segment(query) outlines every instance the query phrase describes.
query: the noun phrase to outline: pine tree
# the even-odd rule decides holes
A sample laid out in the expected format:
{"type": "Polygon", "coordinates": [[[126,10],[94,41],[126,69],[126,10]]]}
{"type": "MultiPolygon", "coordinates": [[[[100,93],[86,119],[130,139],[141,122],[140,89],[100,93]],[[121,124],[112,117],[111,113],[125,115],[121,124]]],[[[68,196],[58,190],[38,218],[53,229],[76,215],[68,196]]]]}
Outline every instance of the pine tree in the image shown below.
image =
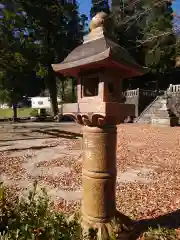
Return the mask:
{"type": "MultiPolygon", "coordinates": [[[[164,78],[168,70],[174,67],[175,49],[176,41],[175,36],[173,30],[173,23],[172,6],[171,2],[164,0],[159,0],[151,1],[147,0],[135,1],[121,0],[118,4],[116,3],[112,8],[113,11],[111,16],[111,20],[114,24],[110,23],[106,33],[110,34],[121,46],[125,47],[136,60],[138,62],[142,65],[149,67],[149,73],[145,76],[140,78],[146,84],[148,88],[154,84],[152,79],[158,79],[156,82],[156,89],[159,89],[158,83],[161,82],[160,87],[165,88],[168,83],[164,81],[162,82],[160,78],[164,78]],[[148,77],[150,80],[149,82],[148,77]]],[[[138,78],[138,84],[141,82],[138,78]]]]}
{"type": "Polygon", "coordinates": [[[106,13],[110,13],[109,3],[108,0],[92,0],[92,6],[90,12],[91,18],[95,16],[96,14],[97,13],[102,11],[106,13]]]}
{"type": "Polygon", "coordinates": [[[113,1],[114,5],[112,7],[112,13],[109,18],[109,20],[105,26],[107,35],[112,38],[119,44],[130,52],[130,53],[139,63],[143,64],[144,58],[141,47],[138,42],[137,40],[141,40],[143,36],[142,32],[144,27],[144,16],[145,14],[143,10],[143,1],[142,1],[135,3],[133,1],[125,0],[119,0],[117,5],[113,1]]]}
{"type": "Polygon", "coordinates": [[[148,66],[155,77],[155,82],[156,86],[155,87],[157,91],[161,88],[167,88],[168,84],[169,84],[166,80],[166,74],[172,70],[175,66],[175,58],[176,38],[173,29],[173,15],[172,4],[170,1],[162,0],[160,1],[155,1],[151,3],[152,12],[148,16],[148,23],[144,35],[144,46],[146,57],[145,62],[147,66],[148,66]]]}

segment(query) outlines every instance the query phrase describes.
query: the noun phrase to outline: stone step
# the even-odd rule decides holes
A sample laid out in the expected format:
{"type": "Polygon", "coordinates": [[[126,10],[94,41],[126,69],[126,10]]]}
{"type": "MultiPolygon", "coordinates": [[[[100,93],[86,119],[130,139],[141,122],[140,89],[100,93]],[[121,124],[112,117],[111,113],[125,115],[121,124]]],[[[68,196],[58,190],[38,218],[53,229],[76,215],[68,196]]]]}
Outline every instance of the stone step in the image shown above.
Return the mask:
{"type": "Polygon", "coordinates": [[[153,113],[154,114],[161,115],[165,115],[169,116],[169,115],[168,111],[158,110],[153,113]]]}
{"type": "Polygon", "coordinates": [[[152,115],[151,119],[154,118],[165,118],[169,119],[169,116],[165,115],[158,115],[154,114],[156,115],[152,115]]]}
{"type": "Polygon", "coordinates": [[[151,123],[157,125],[163,125],[170,126],[170,119],[168,118],[152,118],[152,119],[151,123]]]}
{"type": "MultiPolygon", "coordinates": [[[[140,117],[136,119],[136,122],[141,123],[151,123],[153,118],[155,123],[159,121],[158,119],[162,119],[162,123],[164,121],[168,122],[169,117],[167,105],[166,106],[167,101],[165,97],[166,96],[160,96],[153,104],[148,106],[144,111],[140,117]]],[[[161,120],[160,121],[161,123],[161,120]]]]}
{"type": "Polygon", "coordinates": [[[152,105],[154,106],[150,106],[152,107],[148,109],[147,112],[150,111],[151,112],[153,110],[162,109],[160,108],[164,109],[162,104],[157,105],[159,106],[152,105]]]}
{"type": "Polygon", "coordinates": [[[139,123],[150,123],[151,122],[151,118],[147,119],[140,119],[136,122],[139,123]]]}
{"type": "Polygon", "coordinates": [[[139,119],[139,120],[143,119],[141,120],[146,121],[147,119],[147,122],[150,118],[151,120],[151,116],[148,117],[144,116],[143,117],[139,119]]]}

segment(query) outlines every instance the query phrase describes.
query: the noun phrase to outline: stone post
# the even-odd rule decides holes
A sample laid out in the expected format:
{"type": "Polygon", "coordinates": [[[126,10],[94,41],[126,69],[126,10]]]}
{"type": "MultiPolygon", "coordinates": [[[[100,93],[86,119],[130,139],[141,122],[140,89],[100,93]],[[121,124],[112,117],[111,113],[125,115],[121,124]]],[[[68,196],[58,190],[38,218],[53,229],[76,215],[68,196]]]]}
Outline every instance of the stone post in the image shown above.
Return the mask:
{"type": "Polygon", "coordinates": [[[83,191],[82,214],[83,222],[86,224],[90,223],[91,226],[101,223],[106,223],[110,222],[115,215],[116,209],[115,192],[116,176],[116,125],[111,125],[109,126],[105,126],[101,128],[84,126],[83,129],[83,164],[82,177],[83,191]]]}
{"type": "MultiPolygon", "coordinates": [[[[117,135],[117,128],[115,124],[109,125],[105,124],[100,126],[98,125],[83,125],[83,155],[82,178],[83,194],[80,218],[81,220],[81,225],[83,230],[83,234],[87,235],[90,228],[97,229],[97,240],[124,239],[128,239],[129,234],[128,233],[131,228],[133,222],[127,217],[117,211],[116,206],[116,176],[117,172],[116,167],[116,157],[117,135]]],[[[81,123],[84,121],[82,119],[81,123]]]]}

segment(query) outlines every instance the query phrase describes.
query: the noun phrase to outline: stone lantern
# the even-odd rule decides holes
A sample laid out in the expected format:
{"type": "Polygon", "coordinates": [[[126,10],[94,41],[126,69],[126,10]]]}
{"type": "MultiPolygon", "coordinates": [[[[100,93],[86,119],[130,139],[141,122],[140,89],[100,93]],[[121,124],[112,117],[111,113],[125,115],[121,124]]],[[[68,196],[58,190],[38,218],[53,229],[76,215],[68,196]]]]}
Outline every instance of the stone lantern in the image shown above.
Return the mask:
{"type": "Polygon", "coordinates": [[[116,210],[116,156],[117,124],[122,123],[127,116],[134,116],[134,105],[122,103],[122,79],[144,74],[144,69],[135,62],[133,58],[129,55],[127,51],[115,43],[104,35],[103,24],[107,16],[104,12],[99,12],[92,20],[90,27],[91,31],[84,39],[84,43],[72,51],[65,59],[62,63],[52,65],[55,72],[68,76],[73,76],[77,78],[78,111],[70,114],[74,117],[77,122],[83,126],[83,162],[82,173],[83,195],[81,211],[82,226],[84,230],[91,228],[97,228],[98,232],[98,239],[109,239],[114,232],[119,235],[122,231],[125,219],[121,213],[116,210]]]}

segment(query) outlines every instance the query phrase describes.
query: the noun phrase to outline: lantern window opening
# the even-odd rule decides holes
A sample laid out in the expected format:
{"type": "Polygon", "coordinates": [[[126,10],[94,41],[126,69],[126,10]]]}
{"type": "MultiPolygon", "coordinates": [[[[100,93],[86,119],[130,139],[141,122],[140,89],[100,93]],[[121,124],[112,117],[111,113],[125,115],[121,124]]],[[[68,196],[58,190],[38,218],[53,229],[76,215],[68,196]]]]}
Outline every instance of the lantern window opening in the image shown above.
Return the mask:
{"type": "Polygon", "coordinates": [[[83,89],[82,93],[82,97],[93,97],[98,96],[99,92],[99,77],[97,76],[92,76],[94,77],[89,78],[91,77],[83,77],[82,80],[82,91],[83,89]]]}
{"type": "Polygon", "coordinates": [[[114,94],[114,84],[111,82],[109,82],[108,85],[108,90],[110,95],[113,96],[114,94]]]}

